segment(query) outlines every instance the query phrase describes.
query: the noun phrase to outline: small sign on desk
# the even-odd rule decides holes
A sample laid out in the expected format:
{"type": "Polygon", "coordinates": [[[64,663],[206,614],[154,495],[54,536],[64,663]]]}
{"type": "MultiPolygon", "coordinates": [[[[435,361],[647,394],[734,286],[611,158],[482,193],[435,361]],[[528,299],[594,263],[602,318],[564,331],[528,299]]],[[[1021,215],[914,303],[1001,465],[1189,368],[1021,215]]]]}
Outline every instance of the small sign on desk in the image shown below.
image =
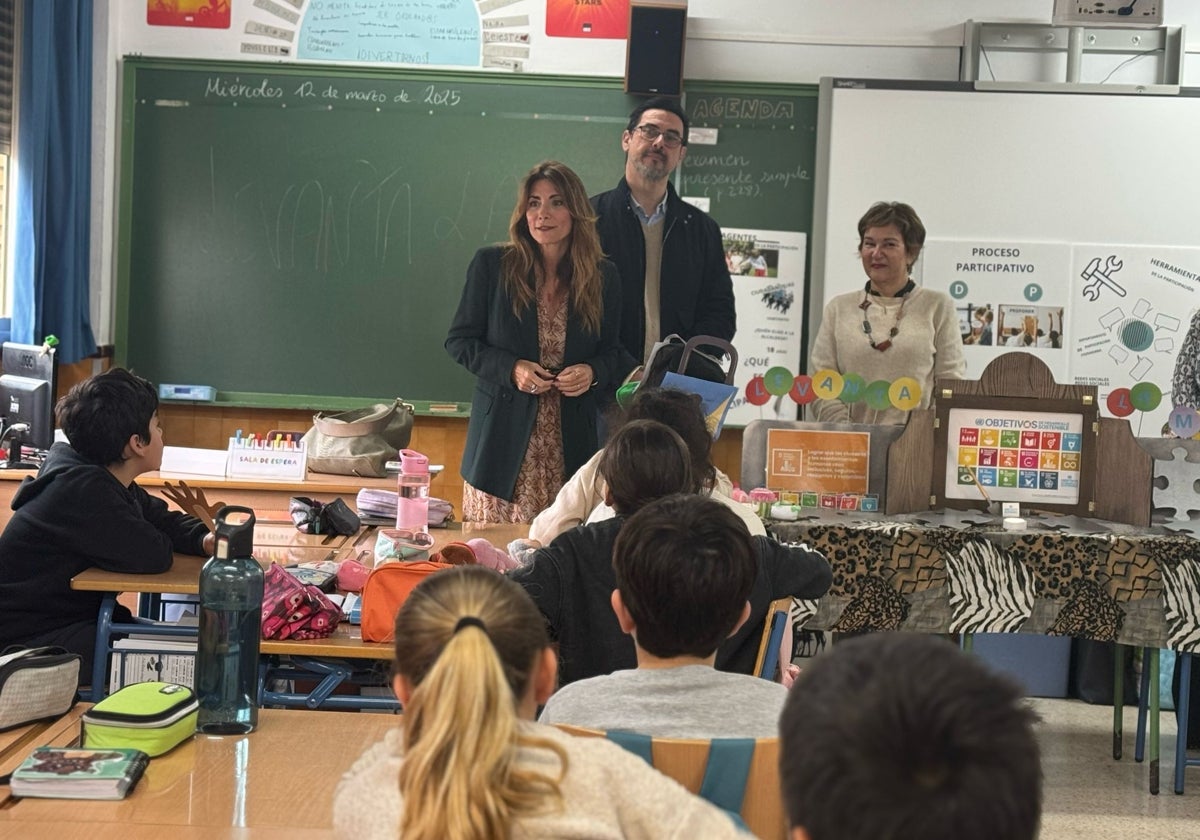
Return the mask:
{"type": "Polygon", "coordinates": [[[307,446],[304,441],[264,440],[230,437],[228,452],[229,456],[228,475],[232,478],[250,478],[285,479],[302,481],[306,478],[307,446]]]}
{"type": "Polygon", "coordinates": [[[159,472],[164,475],[208,476],[224,478],[227,470],[228,454],[227,450],[204,449],[187,447],[165,446],[163,450],[163,456],[159,472]]]}

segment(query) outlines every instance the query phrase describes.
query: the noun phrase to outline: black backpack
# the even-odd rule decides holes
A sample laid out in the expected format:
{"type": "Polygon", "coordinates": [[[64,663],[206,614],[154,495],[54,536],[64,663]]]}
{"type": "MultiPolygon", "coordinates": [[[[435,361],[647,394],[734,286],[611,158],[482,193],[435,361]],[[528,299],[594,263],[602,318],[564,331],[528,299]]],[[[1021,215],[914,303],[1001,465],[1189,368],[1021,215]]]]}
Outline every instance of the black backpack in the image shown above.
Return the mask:
{"type": "Polygon", "coordinates": [[[721,382],[732,385],[738,358],[736,349],[726,340],[707,335],[696,336],[685,342],[678,334],[671,334],[656,344],[652,350],[641,379],[641,384],[648,387],[660,386],[666,373],[673,372],[712,382],[721,382]],[[724,368],[720,359],[710,353],[715,350],[721,351],[728,356],[728,370],[724,368]]]}

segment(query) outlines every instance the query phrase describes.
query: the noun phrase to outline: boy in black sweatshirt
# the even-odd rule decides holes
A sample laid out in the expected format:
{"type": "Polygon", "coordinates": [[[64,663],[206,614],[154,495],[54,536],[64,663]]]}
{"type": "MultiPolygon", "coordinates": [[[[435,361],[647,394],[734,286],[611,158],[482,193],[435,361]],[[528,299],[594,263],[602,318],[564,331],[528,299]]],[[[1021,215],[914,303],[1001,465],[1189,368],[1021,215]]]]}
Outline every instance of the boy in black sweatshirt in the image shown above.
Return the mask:
{"type": "MultiPolygon", "coordinates": [[[[133,481],[139,474],[160,468],[164,443],[157,413],[158,399],[151,383],[117,367],[78,384],[56,405],[56,419],[71,443],[54,443],[36,477],[26,478],[11,503],[15,512],[0,538],[0,650],[8,646],[59,645],[82,656],[81,683],[90,682],[98,612],[104,593],[70,589],[73,576],[93,567],[115,572],[154,574],[170,569],[174,551],[201,556],[211,554],[213,538],[203,520],[169,509],[164,501],[148,494],[133,481]]],[[[113,621],[131,621],[131,613],[117,604],[113,621]]]]}

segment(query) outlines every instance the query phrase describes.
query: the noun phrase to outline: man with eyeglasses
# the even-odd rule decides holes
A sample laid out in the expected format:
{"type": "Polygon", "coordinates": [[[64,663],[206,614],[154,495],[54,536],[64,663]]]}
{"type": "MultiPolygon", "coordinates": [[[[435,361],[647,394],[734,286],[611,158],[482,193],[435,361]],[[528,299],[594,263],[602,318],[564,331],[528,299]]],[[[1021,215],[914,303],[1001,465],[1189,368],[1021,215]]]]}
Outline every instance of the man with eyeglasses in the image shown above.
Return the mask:
{"type": "Polygon", "coordinates": [[[656,341],[673,333],[687,339],[697,335],[710,335],[732,341],[736,325],[734,297],[718,224],[705,213],[680,199],[669,177],[686,155],[688,119],[675,99],[658,97],[647,100],[632,112],[620,143],[627,156],[624,176],[615,188],[590,199],[599,217],[597,224],[604,252],[618,267],[622,282],[621,343],[636,364],[644,363],[656,341]]]}

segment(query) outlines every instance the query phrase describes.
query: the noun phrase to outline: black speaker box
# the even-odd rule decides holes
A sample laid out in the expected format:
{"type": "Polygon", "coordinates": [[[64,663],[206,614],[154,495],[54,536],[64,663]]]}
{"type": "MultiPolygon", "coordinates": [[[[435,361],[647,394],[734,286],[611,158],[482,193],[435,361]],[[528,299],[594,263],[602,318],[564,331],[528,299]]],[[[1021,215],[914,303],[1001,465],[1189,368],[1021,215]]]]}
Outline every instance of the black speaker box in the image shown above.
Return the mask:
{"type": "Polygon", "coordinates": [[[630,7],[630,22],[627,46],[627,57],[625,77],[625,89],[628,93],[651,95],[680,96],[682,92],[682,81],[687,8],[682,5],[661,5],[633,2],[630,7]]]}

